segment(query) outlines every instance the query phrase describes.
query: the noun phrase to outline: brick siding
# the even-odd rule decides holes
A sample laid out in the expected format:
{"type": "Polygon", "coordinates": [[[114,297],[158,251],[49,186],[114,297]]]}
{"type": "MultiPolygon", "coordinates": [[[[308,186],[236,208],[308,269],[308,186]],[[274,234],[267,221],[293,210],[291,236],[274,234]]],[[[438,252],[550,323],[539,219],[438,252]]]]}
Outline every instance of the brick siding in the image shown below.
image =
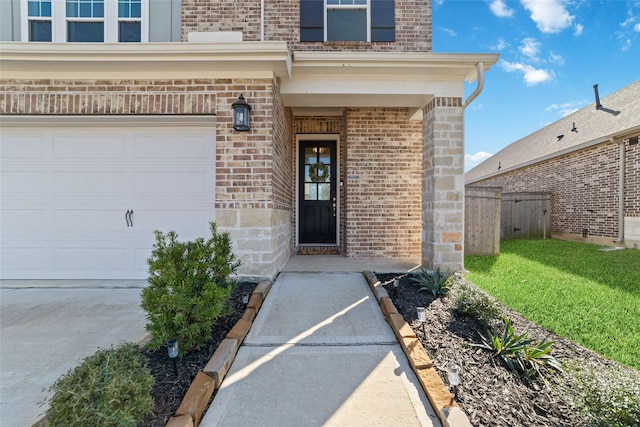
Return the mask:
{"type": "Polygon", "coordinates": [[[348,257],[419,257],[421,252],[421,204],[422,122],[409,120],[407,110],[398,108],[349,108],[346,113],[347,130],[346,148],[347,152],[346,206],[346,247],[348,257]]]}
{"type": "MultiPolygon", "coordinates": [[[[582,230],[586,228],[590,236],[613,238],[618,237],[618,190],[619,168],[619,145],[615,143],[606,143],[526,167],[489,179],[473,183],[473,186],[500,186],[503,192],[516,192],[543,191],[552,193],[552,232],[559,233],[582,234],[582,230]]],[[[640,145],[631,146],[626,142],[625,216],[640,216],[640,196],[638,190],[640,186],[640,145]]]]}
{"type": "MultiPolygon", "coordinates": [[[[396,12],[395,21],[396,41],[392,43],[340,42],[322,42],[300,43],[300,1],[264,0],[264,41],[287,41],[292,50],[328,50],[351,51],[365,50],[380,51],[413,51],[428,52],[432,50],[432,21],[430,0],[396,0],[396,12]]],[[[240,2],[233,0],[182,0],[182,40],[186,41],[188,32],[233,31],[242,31],[244,41],[260,41],[260,0],[244,0],[240,2]]]]}

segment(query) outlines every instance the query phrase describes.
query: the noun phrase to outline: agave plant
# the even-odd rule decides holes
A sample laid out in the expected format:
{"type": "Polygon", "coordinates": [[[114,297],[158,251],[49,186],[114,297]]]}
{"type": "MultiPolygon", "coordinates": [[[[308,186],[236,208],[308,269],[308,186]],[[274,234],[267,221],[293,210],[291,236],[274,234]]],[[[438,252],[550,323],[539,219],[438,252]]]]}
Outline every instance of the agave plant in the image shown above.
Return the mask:
{"type": "Polygon", "coordinates": [[[442,273],[438,267],[436,271],[433,271],[421,268],[416,277],[410,279],[420,286],[417,292],[428,291],[432,293],[434,297],[440,294],[444,294],[447,292],[449,285],[449,279],[453,273],[449,270],[443,273],[442,273]]]}
{"type": "Polygon", "coordinates": [[[472,346],[482,348],[493,352],[493,358],[499,358],[506,367],[515,374],[521,374],[529,378],[536,376],[543,376],[543,369],[551,372],[556,371],[562,371],[562,361],[551,355],[553,342],[545,339],[539,343],[535,344],[533,339],[530,339],[527,332],[517,335],[515,333],[511,322],[507,317],[503,318],[504,329],[501,333],[496,326],[489,330],[484,334],[480,334],[481,343],[477,344],[469,344],[472,346]]]}

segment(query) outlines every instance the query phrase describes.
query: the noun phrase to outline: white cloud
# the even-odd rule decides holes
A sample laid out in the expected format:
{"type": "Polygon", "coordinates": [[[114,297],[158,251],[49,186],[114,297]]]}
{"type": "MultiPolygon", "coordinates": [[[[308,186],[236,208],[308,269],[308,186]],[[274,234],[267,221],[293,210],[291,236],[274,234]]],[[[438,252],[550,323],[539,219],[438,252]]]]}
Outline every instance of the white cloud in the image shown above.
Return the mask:
{"type": "Polygon", "coordinates": [[[576,24],[574,28],[574,36],[579,36],[583,33],[584,27],[582,24],[576,24]]]}
{"type": "Polygon", "coordinates": [[[528,64],[517,63],[501,60],[499,64],[501,68],[508,72],[518,71],[523,73],[524,79],[527,86],[531,86],[553,80],[553,73],[543,69],[537,69],[528,64]]]}
{"type": "Polygon", "coordinates": [[[457,36],[457,32],[452,29],[442,27],[442,30],[446,32],[448,34],[453,37],[457,36]]]}
{"type": "Polygon", "coordinates": [[[546,112],[550,112],[555,111],[559,117],[565,117],[580,109],[589,104],[589,101],[585,100],[580,100],[578,101],[571,101],[559,104],[556,103],[552,104],[545,109],[546,112]]]}
{"type": "Polygon", "coordinates": [[[493,0],[490,4],[490,9],[495,16],[502,17],[511,17],[514,13],[514,9],[509,9],[503,0],[493,0]]]}
{"type": "Polygon", "coordinates": [[[636,32],[640,32],[640,23],[639,23],[635,25],[633,29],[636,32]]]}
{"type": "Polygon", "coordinates": [[[557,33],[571,26],[574,16],[570,15],[564,6],[564,0],[520,0],[522,6],[531,13],[530,17],[536,24],[539,30],[544,33],[557,33]]]}
{"type": "Polygon", "coordinates": [[[465,167],[464,168],[466,172],[481,163],[493,155],[484,151],[480,151],[474,154],[465,154],[465,167]]]}
{"type": "Polygon", "coordinates": [[[538,62],[539,59],[538,56],[541,47],[541,43],[534,38],[529,37],[522,40],[522,44],[519,48],[519,50],[522,54],[526,56],[531,60],[538,62]]]}
{"type": "Polygon", "coordinates": [[[488,47],[491,48],[489,49],[500,51],[510,46],[511,45],[502,38],[499,38],[496,44],[488,47]]]}
{"type": "Polygon", "coordinates": [[[564,65],[565,61],[563,57],[561,55],[557,54],[555,54],[552,50],[549,54],[549,60],[551,63],[555,63],[560,65],[564,65]]]}

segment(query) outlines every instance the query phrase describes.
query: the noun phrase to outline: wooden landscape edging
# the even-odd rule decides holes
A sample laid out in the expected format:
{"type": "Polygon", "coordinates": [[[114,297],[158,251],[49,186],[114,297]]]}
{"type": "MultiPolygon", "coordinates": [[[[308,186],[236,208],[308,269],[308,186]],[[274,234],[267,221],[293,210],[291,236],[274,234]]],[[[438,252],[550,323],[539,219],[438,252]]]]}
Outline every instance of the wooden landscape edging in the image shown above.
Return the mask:
{"type": "Polygon", "coordinates": [[[169,419],[165,427],[197,427],[201,420],[215,391],[219,389],[236,355],[239,348],[252,325],[253,320],[272,286],[269,281],[260,281],[254,290],[245,309],[244,313],[224,339],[219,345],[206,365],[195,377],[174,416],[169,419]]]}
{"type": "Polygon", "coordinates": [[[411,327],[398,312],[388,294],[373,272],[367,271],[363,274],[376,298],[385,317],[391,327],[427,397],[444,427],[472,427],[468,417],[457,404],[446,386],[438,374],[432,362],[411,327]]]}

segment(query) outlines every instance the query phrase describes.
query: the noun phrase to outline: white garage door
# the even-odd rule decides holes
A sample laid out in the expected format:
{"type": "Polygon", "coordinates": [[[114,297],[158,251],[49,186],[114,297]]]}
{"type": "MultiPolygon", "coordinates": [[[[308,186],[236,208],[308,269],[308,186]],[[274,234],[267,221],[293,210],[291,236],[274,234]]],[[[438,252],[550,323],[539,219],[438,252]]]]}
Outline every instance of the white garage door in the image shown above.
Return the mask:
{"type": "Polygon", "coordinates": [[[154,241],[154,230],[178,232],[180,241],[209,236],[209,222],[213,220],[215,195],[215,130],[211,117],[207,126],[149,123],[142,125],[129,122],[100,124],[72,123],[63,127],[20,126],[3,124],[0,134],[0,187],[1,191],[0,222],[0,279],[144,279],[148,276],[146,263],[154,241]]]}

